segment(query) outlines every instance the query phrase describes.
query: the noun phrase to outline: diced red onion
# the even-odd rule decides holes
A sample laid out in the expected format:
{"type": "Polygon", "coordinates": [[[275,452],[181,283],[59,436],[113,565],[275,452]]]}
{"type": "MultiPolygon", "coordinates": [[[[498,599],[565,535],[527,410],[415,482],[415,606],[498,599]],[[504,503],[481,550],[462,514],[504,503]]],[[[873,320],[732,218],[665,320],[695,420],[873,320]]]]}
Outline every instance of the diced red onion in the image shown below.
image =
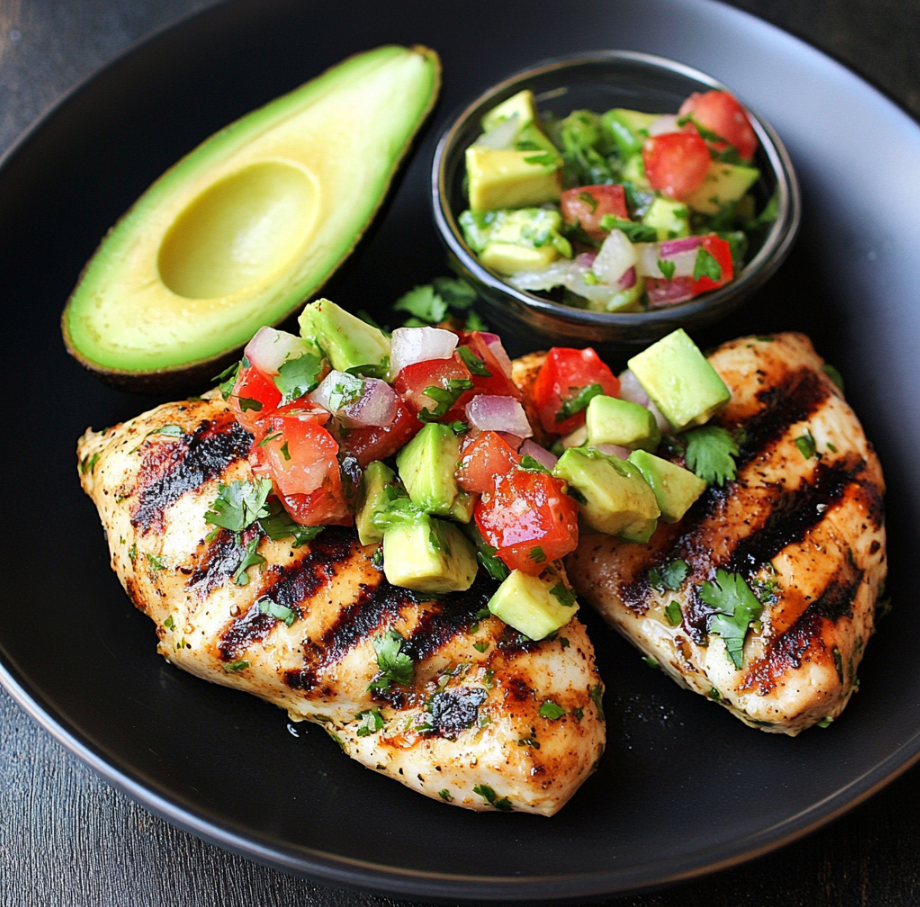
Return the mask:
{"type": "Polygon", "coordinates": [[[466,404],[467,421],[475,428],[483,431],[489,430],[517,435],[522,438],[530,438],[533,433],[522,404],[513,397],[486,395],[478,395],[466,404]]]}
{"type": "Polygon", "coordinates": [[[335,397],[343,384],[347,386],[354,383],[355,377],[333,369],[318,387],[309,395],[311,400],[335,414],[344,425],[352,428],[386,426],[392,423],[396,415],[398,398],[394,390],[384,381],[373,378],[357,379],[363,382],[363,390],[360,397],[353,402],[336,407],[335,397]]]}
{"type": "Polygon", "coordinates": [[[670,259],[680,253],[690,250],[696,250],[702,243],[702,237],[698,236],[691,236],[670,240],[666,240],[659,243],[661,259],[670,259]]]}
{"type": "Polygon", "coordinates": [[[632,452],[629,448],[614,444],[604,443],[606,444],[593,445],[598,451],[606,455],[615,457],[626,460],[632,452]]]}
{"type": "Polygon", "coordinates": [[[697,249],[699,237],[690,237],[689,241],[696,241],[696,245],[676,250],[671,249],[666,257],[662,252],[662,247],[673,242],[684,242],[688,240],[678,240],[667,243],[636,243],[637,255],[637,271],[640,276],[661,279],[665,279],[665,275],[659,267],[659,261],[667,261],[674,265],[674,271],[670,279],[674,278],[691,277],[694,271],[697,255],[697,249]]]}
{"type": "Polygon", "coordinates": [[[650,401],[648,394],[639,382],[638,378],[630,369],[626,369],[619,376],[620,385],[619,394],[620,399],[637,404],[641,406],[647,406],[650,401]]]}
{"type": "Polygon", "coordinates": [[[681,128],[678,124],[678,116],[667,114],[661,116],[650,124],[648,128],[648,132],[650,136],[655,136],[669,133],[680,132],[681,128]]]}
{"type": "Polygon", "coordinates": [[[648,409],[654,416],[660,430],[664,433],[671,431],[667,421],[650,399],[647,393],[631,370],[627,369],[619,375],[620,387],[619,397],[624,400],[638,404],[648,409]]]}
{"type": "Polygon", "coordinates": [[[393,330],[391,347],[390,374],[395,377],[404,367],[423,361],[450,359],[458,343],[458,336],[451,331],[430,327],[410,327],[393,330]]]}
{"type": "Polygon", "coordinates": [[[634,245],[621,230],[613,229],[601,245],[591,269],[598,280],[607,285],[616,285],[627,271],[635,266],[637,261],[637,254],[634,245]]]}
{"type": "Polygon", "coordinates": [[[693,298],[692,280],[691,276],[678,276],[671,280],[648,281],[647,286],[649,304],[651,308],[673,305],[693,298]]]}
{"type": "Polygon", "coordinates": [[[519,436],[505,432],[497,432],[502,439],[515,451],[518,451],[522,444],[523,438],[519,436]]]}
{"type": "Polygon", "coordinates": [[[266,374],[277,375],[281,366],[286,360],[299,358],[308,351],[308,346],[301,338],[293,334],[270,327],[261,327],[245,347],[244,354],[248,361],[266,374]]]}
{"type": "Polygon", "coordinates": [[[552,470],[558,459],[555,455],[540,445],[528,439],[523,442],[520,448],[519,453],[523,456],[530,456],[548,470],[552,470]]]}
{"type": "Polygon", "coordinates": [[[511,379],[512,373],[512,364],[510,358],[505,350],[501,340],[498,335],[488,332],[483,332],[482,336],[486,344],[493,354],[507,377],[511,379]]]}
{"type": "Polygon", "coordinates": [[[626,270],[617,282],[617,286],[622,290],[630,289],[636,285],[637,278],[635,265],[626,270]]]}

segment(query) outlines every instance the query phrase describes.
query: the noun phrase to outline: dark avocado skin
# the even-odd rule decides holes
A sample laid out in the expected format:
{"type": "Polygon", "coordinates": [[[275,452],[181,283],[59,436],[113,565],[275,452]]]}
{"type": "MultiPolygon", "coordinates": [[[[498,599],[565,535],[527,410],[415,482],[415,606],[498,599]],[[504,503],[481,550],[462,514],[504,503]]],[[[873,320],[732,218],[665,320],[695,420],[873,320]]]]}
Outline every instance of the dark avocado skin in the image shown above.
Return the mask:
{"type": "MultiPolygon", "coordinates": [[[[161,395],[175,397],[198,394],[215,385],[215,377],[240,359],[244,343],[211,357],[160,370],[143,370],[115,369],[101,366],[83,353],[72,340],[68,324],[69,301],[61,320],[63,339],[67,350],[84,368],[105,384],[118,390],[145,395],[161,395]]],[[[346,278],[357,262],[356,249],[372,239],[384,218],[405,175],[408,162],[426,134],[439,98],[441,79],[440,61],[435,51],[415,46],[414,50],[424,55],[434,66],[434,80],[428,104],[416,121],[412,132],[399,154],[394,157],[388,177],[383,185],[378,202],[367,221],[356,231],[353,241],[323,281],[272,326],[281,327],[288,326],[292,332],[298,333],[296,317],[302,306],[337,284],[336,277],[346,278]]]]}

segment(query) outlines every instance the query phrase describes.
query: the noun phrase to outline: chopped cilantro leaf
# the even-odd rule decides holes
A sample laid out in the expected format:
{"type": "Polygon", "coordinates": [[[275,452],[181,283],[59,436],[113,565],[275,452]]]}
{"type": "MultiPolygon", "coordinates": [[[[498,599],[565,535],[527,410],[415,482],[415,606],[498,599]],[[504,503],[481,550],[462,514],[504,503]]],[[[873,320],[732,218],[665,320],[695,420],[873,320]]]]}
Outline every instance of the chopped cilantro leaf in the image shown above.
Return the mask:
{"type": "Polygon", "coordinates": [[[600,229],[606,231],[619,230],[626,235],[629,240],[634,243],[641,242],[656,242],[658,237],[657,229],[653,226],[619,218],[612,214],[607,214],[602,216],[599,223],[600,229]]]}
{"type": "Polygon", "coordinates": [[[660,271],[666,280],[670,280],[673,278],[676,268],[676,263],[672,261],[658,260],[657,264],[660,271]]]}
{"type": "Polygon", "coordinates": [[[677,626],[681,624],[682,620],[682,612],[679,601],[671,600],[664,610],[669,623],[673,626],[677,626]]]}
{"type": "Polygon", "coordinates": [[[444,320],[447,314],[447,304],[441,295],[435,291],[434,285],[416,286],[397,300],[392,307],[396,311],[405,312],[426,324],[436,324],[444,320]]]}
{"type": "Polygon", "coordinates": [[[555,418],[557,423],[565,421],[568,418],[586,409],[591,399],[604,393],[602,385],[597,383],[582,388],[573,396],[563,402],[560,409],[555,418]]]}
{"type": "Polygon", "coordinates": [[[155,429],[154,429],[147,433],[146,437],[160,434],[172,437],[180,437],[184,434],[181,426],[174,424],[168,424],[155,429]]]}
{"type": "Polygon", "coordinates": [[[379,674],[368,687],[369,690],[388,690],[393,683],[405,685],[410,683],[414,676],[414,662],[402,649],[405,639],[396,631],[391,629],[385,633],[374,637],[373,643],[377,656],[379,674]]]}
{"type": "Polygon", "coordinates": [[[230,396],[238,378],[242,363],[238,362],[230,366],[211,380],[218,382],[218,386],[223,399],[227,400],[230,396]]]}
{"type": "Polygon", "coordinates": [[[461,345],[455,350],[472,374],[484,377],[492,377],[492,374],[486,366],[483,360],[478,356],[467,346],[461,345]]]}
{"type": "Polygon", "coordinates": [[[605,714],[603,704],[603,686],[600,684],[589,687],[589,696],[596,708],[600,719],[605,721],[605,714]]]}
{"type": "Polygon", "coordinates": [[[273,617],[285,623],[288,627],[292,626],[297,615],[293,609],[275,602],[267,598],[261,598],[258,603],[260,611],[273,617]]]}
{"type": "Polygon", "coordinates": [[[694,264],[693,279],[696,280],[706,277],[716,282],[722,280],[722,267],[712,254],[704,248],[700,247],[697,252],[694,264]]]}
{"type": "Polygon", "coordinates": [[[521,459],[520,467],[526,470],[550,474],[550,470],[546,469],[540,462],[530,455],[525,454],[521,459]]]}
{"type": "Polygon", "coordinates": [[[823,367],[824,371],[841,392],[844,390],[844,384],[842,376],[838,370],[832,365],[825,363],[823,367]]]}
{"type": "Polygon", "coordinates": [[[81,475],[92,471],[99,458],[100,454],[97,452],[91,457],[85,457],[81,460],[79,468],[81,475]]]}
{"type": "Polygon", "coordinates": [[[333,386],[328,399],[328,406],[333,412],[358,401],[364,393],[365,387],[365,381],[360,377],[341,372],[342,376],[333,386]]]}
{"type": "Polygon", "coordinates": [[[573,591],[566,586],[561,580],[550,589],[550,594],[554,596],[564,607],[573,607],[576,603],[576,597],[573,591]]]}
{"type": "Polygon", "coordinates": [[[361,722],[361,726],[357,729],[357,736],[361,737],[368,736],[381,730],[384,726],[384,720],[379,710],[375,709],[370,709],[359,712],[355,715],[355,719],[361,722]]]}
{"type": "Polygon", "coordinates": [[[529,558],[536,563],[540,564],[546,562],[546,556],[541,546],[536,546],[529,551],[529,558]]]}
{"type": "Polygon", "coordinates": [[[262,410],[263,404],[255,399],[243,397],[237,397],[242,412],[250,411],[254,411],[258,412],[262,410]]]}
{"type": "Polygon", "coordinates": [[[686,445],[685,456],[688,468],[709,484],[723,485],[726,481],[734,479],[736,475],[736,466],[733,458],[738,455],[739,451],[736,442],[724,427],[713,425],[706,425],[684,433],[680,436],[686,445]]]}
{"type": "Polygon", "coordinates": [[[815,457],[816,453],[816,442],[810,431],[806,429],[804,434],[794,439],[796,446],[804,459],[809,459],[815,457]]]}
{"type": "Polygon", "coordinates": [[[314,539],[326,527],[322,526],[306,526],[296,523],[290,516],[276,497],[272,497],[268,503],[269,513],[258,519],[259,525],[263,532],[275,542],[288,537],[294,537],[292,548],[297,548],[314,539]]]}
{"type": "Polygon", "coordinates": [[[489,329],[488,325],[476,311],[471,311],[467,316],[464,326],[464,330],[469,331],[488,331],[489,329]]]}
{"type": "Polygon", "coordinates": [[[312,391],[317,387],[322,366],[322,358],[308,352],[294,359],[288,359],[280,366],[278,375],[274,376],[274,383],[283,396],[282,403],[288,403],[312,391]]]}
{"type": "Polygon", "coordinates": [[[173,615],[170,614],[163,622],[163,626],[168,629],[175,629],[175,623],[173,615]]]}
{"type": "Polygon", "coordinates": [[[708,631],[722,639],[725,644],[728,656],[738,670],[743,666],[743,644],[749,626],[759,619],[764,607],[742,576],[718,568],[715,582],[704,582],[700,590],[700,597],[716,611],[708,619],[708,631]]]}
{"type": "Polygon", "coordinates": [[[205,520],[213,525],[235,532],[241,532],[257,520],[270,515],[267,499],[272,489],[271,478],[260,478],[254,483],[243,480],[235,480],[228,485],[220,484],[218,490],[218,495],[211,509],[205,513],[205,520]]]}
{"type": "Polygon", "coordinates": [[[223,665],[224,671],[228,673],[238,673],[249,667],[250,663],[245,660],[239,660],[233,662],[227,663],[223,665]]]}
{"type": "Polygon", "coordinates": [[[233,575],[233,581],[236,585],[243,586],[248,585],[250,579],[248,571],[251,567],[259,566],[265,563],[265,558],[260,555],[256,552],[260,539],[259,535],[255,535],[247,545],[239,565],[233,575]]]}
{"type": "Polygon", "coordinates": [[[473,788],[474,793],[482,796],[486,803],[501,811],[510,811],[513,807],[508,797],[498,798],[493,788],[487,785],[478,785],[473,788]]]}
{"type": "Polygon", "coordinates": [[[446,802],[450,802],[454,799],[448,789],[443,789],[438,792],[439,797],[446,802]]]}
{"type": "Polygon", "coordinates": [[[690,573],[690,568],[686,561],[678,558],[660,567],[656,567],[649,570],[649,581],[651,585],[660,590],[666,589],[672,591],[677,591],[690,573]]]}
{"type": "Polygon", "coordinates": [[[551,700],[545,700],[541,705],[539,712],[539,717],[550,720],[557,720],[566,714],[566,710],[551,700]]]}
{"type": "Polygon", "coordinates": [[[429,386],[424,389],[423,394],[435,402],[436,406],[430,410],[423,409],[418,414],[420,421],[429,421],[445,414],[454,404],[465,391],[473,389],[473,382],[468,379],[448,379],[447,387],[429,386]]]}
{"type": "Polygon", "coordinates": [[[480,653],[485,653],[488,649],[491,644],[487,641],[480,641],[473,643],[473,647],[480,653]]]}
{"type": "Polygon", "coordinates": [[[152,571],[157,572],[166,568],[166,560],[161,556],[153,555],[149,553],[145,556],[152,571]]]}

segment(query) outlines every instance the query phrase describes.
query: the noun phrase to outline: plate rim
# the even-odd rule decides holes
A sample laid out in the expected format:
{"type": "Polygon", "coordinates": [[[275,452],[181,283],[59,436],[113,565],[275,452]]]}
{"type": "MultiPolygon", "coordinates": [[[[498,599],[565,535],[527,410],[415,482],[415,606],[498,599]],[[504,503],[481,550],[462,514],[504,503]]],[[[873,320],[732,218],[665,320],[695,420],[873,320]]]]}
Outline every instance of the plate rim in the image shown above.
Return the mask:
{"type": "MultiPolygon", "coordinates": [[[[273,848],[251,831],[235,830],[235,823],[216,817],[150,785],[121,762],[101,752],[35,690],[26,675],[21,675],[0,639],[0,684],[29,717],[100,777],[134,801],[176,827],[238,855],[292,875],[366,893],[470,901],[500,897],[509,901],[565,901],[602,895],[626,896],[696,879],[735,867],[780,849],[817,831],[859,806],[920,762],[920,727],[897,748],[838,790],[790,817],[740,840],[754,841],[780,828],[786,833],[746,848],[736,843],[727,856],[706,860],[705,855],[712,851],[725,854],[724,844],[696,851],[666,876],[647,877],[641,866],[631,869],[627,885],[610,885],[612,878],[623,879],[624,872],[609,870],[540,876],[475,876],[409,869],[323,852],[307,846],[273,848]]],[[[223,13],[245,0],[219,0],[206,6],[180,14],[133,41],[79,79],[16,136],[0,156],[0,178],[40,130],[69,103],[129,57],[200,18],[223,13]]],[[[920,132],[920,117],[873,78],[831,50],[820,47],[793,29],[778,25],[764,16],[721,0],[659,0],[684,7],[719,7],[720,14],[750,19],[794,41],[861,82],[897,110],[920,132]]]]}

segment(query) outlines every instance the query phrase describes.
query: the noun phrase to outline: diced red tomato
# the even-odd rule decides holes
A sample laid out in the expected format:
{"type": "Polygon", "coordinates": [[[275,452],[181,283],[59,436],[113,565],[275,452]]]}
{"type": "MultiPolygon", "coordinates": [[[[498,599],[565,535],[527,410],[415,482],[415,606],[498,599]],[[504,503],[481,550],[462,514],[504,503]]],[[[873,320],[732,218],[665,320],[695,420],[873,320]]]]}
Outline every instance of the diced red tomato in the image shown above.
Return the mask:
{"type": "Polygon", "coordinates": [[[348,507],[346,499],[341,489],[329,488],[324,487],[308,495],[301,494],[285,495],[279,492],[279,498],[292,519],[299,524],[308,526],[329,525],[352,525],[354,518],[348,507]]]}
{"type": "Polygon", "coordinates": [[[561,213],[565,222],[571,225],[579,224],[590,239],[596,242],[602,242],[610,232],[600,227],[601,219],[608,214],[623,220],[629,219],[624,187],[619,184],[611,185],[595,185],[576,187],[562,192],[560,200],[561,213]]]}
{"type": "Polygon", "coordinates": [[[704,236],[702,242],[702,249],[709,253],[715,260],[719,267],[720,273],[717,277],[714,273],[712,278],[704,275],[697,279],[693,280],[693,294],[697,295],[719,287],[733,280],[734,276],[733,269],[733,262],[730,245],[728,241],[714,234],[704,236]]]}
{"type": "MultiPolygon", "coordinates": [[[[715,90],[704,93],[694,93],[684,101],[679,111],[679,117],[691,116],[703,129],[713,133],[724,141],[709,140],[710,146],[719,151],[724,150],[729,144],[735,148],[742,159],[750,162],[758,145],[758,140],[746,110],[735,97],[727,92],[715,90]]],[[[698,132],[692,122],[683,127],[688,131],[698,132]]]]}
{"type": "Polygon", "coordinates": [[[466,491],[480,493],[490,492],[494,489],[497,478],[506,475],[521,461],[520,457],[506,441],[495,431],[484,431],[469,439],[461,451],[460,462],[456,472],[457,484],[466,491]]]}
{"type": "Polygon", "coordinates": [[[482,332],[478,331],[460,333],[459,345],[468,347],[482,362],[489,376],[479,375],[472,371],[471,377],[476,393],[481,393],[502,396],[511,396],[517,399],[521,398],[521,391],[506,374],[501,364],[488,344],[482,332]]]}
{"type": "Polygon", "coordinates": [[[338,439],[343,452],[356,458],[363,469],[372,461],[385,459],[394,455],[421,429],[422,424],[401,399],[397,405],[397,413],[393,422],[387,426],[358,428],[344,431],[335,423],[329,427],[338,439]]]}
{"type": "Polygon", "coordinates": [[[515,469],[496,480],[494,489],[479,500],[473,513],[484,542],[493,547],[508,567],[534,575],[541,573],[548,562],[564,556],[574,550],[578,543],[578,504],[564,492],[562,481],[548,474],[515,469]]]}
{"type": "Polygon", "coordinates": [[[341,493],[341,481],[338,459],[339,446],[331,434],[315,420],[303,419],[293,416],[276,416],[259,446],[260,450],[259,463],[271,475],[276,489],[285,495],[310,494],[320,489],[325,489],[331,493],[341,493]]]}
{"type": "MultiPolygon", "coordinates": [[[[428,360],[410,365],[401,370],[393,383],[393,387],[415,415],[423,409],[430,411],[437,409],[438,402],[424,393],[428,387],[437,387],[454,393],[458,391],[457,381],[473,386],[470,372],[457,355],[449,359],[428,360]]],[[[457,408],[476,394],[471,390],[459,392],[456,402],[441,418],[445,421],[451,421],[457,408]]]]}
{"type": "Polygon", "coordinates": [[[620,383],[618,379],[592,348],[578,349],[554,347],[549,352],[533,384],[532,395],[543,429],[548,433],[560,435],[567,434],[585,423],[585,414],[583,410],[562,418],[563,404],[575,398],[585,388],[599,383],[604,395],[616,397],[619,393],[620,383]]]}
{"type": "Polygon", "coordinates": [[[652,188],[678,201],[693,193],[704,181],[711,159],[707,145],[696,131],[666,133],[651,137],[644,143],[642,153],[646,176],[652,188]]]}
{"type": "Polygon", "coordinates": [[[276,408],[283,398],[271,377],[252,365],[241,368],[230,398],[230,405],[235,410],[237,420],[249,431],[257,435],[261,432],[258,423],[276,408]]]}

